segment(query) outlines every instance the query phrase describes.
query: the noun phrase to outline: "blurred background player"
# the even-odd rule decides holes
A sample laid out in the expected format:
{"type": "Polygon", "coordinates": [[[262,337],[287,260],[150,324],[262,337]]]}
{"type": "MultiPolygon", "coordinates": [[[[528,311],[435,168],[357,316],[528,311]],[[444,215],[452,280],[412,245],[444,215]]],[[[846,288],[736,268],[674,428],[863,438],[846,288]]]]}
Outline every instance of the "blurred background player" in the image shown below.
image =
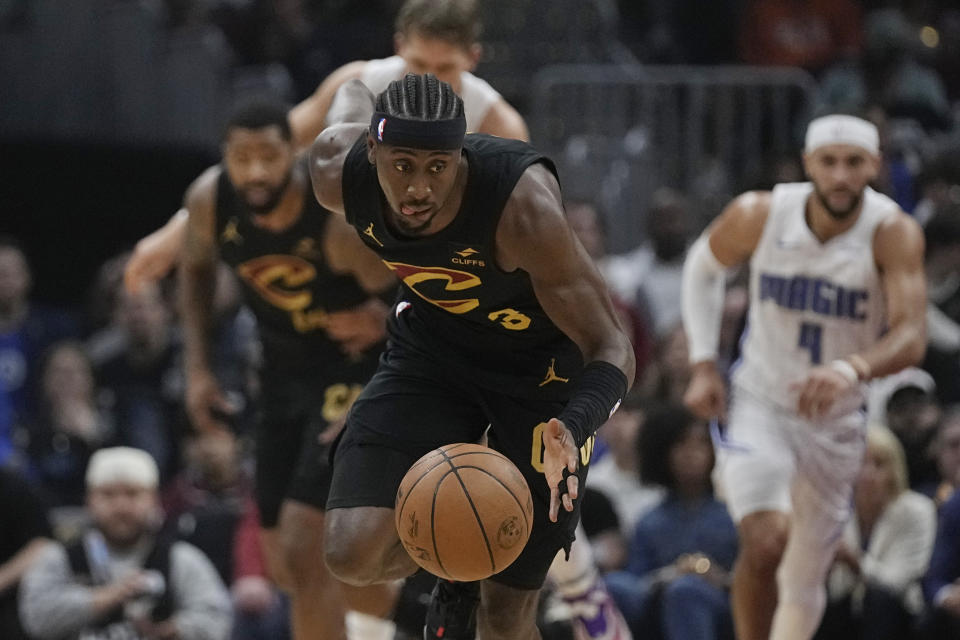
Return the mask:
{"type": "Polygon", "coordinates": [[[919,226],[891,200],[868,187],[880,168],[878,131],[872,123],[850,116],[832,115],[813,120],[807,129],[803,161],[810,182],[777,185],[772,192],[749,192],[734,200],[691,249],[684,266],[683,315],[694,371],[684,400],[701,417],[726,420],[727,431],[718,437],[721,486],[739,531],[740,547],[733,579],[733,609],[740,640],[809,640],[818,626],[825,606],[824,581],[850,512],[851,493],[864,448],[863,383],[921,361],[925,346],[925,285],[923,269],[923,236],[919,226]],[[732,404],[727,414],[725,383],[716,363],[726,268],[749,261],[751,268],[749,326],[740,363],[734,368],[732,404]]]}
{"type": "Polygon", "coordinates": [[[360,611],[388,614],[391,601],[386,587],[359,591],[336,583],[322,563],[324,509],[330,481],[327,447],[342,425],[346,411],[375,368],[385,333],[384,318],[388,307],[376,296],[396,289],[395,278],[340,217],[329,214],[313,198],[305,165],[294,150],[286,107],[274,101],[256,100],[238,104],[225,129],[223,162],[201,175],[187,191],[188,228],[180,272],[186,353],[187,407],[193,426],[203,435],[229,433],[229,415],[234,411],[220,389],[209,359],[210,306],[218,258],[232,267],[242,285],[246,302],[257,318],[263,348],[262,387],[263,414],[256,433],[256,495],[263,531],[264,548],[272,577],[290,594],[293,632],[297,639],[342,637],[345,598],[360,611]]]}

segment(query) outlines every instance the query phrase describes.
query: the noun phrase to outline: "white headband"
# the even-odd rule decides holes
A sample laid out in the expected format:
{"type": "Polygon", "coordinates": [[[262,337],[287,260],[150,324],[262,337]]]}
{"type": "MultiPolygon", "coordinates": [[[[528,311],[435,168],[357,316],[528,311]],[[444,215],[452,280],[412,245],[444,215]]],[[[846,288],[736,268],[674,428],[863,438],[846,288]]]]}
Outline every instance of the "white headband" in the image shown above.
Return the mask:
{"type": "Polygon", "coordinates": [[[92,455],[89,461],[86,473],[86,485],[88,489],[98,488],[111,484],[123,484],[150,489],[158,487],[158,467],[150,454],[142,450],[128,447],[113,447],[99,450],[92,455]]]}
{"type": "Polygon", "coordinates": [[[879,136],[876,126],[865,120],[856,117],[845,115],[828,115],[814,120],[808,125],[805,141],[805,152],[810,153],[823,146],[837,144],[845,144],[859,147],[875,155],[879,155],[879,136]]]}

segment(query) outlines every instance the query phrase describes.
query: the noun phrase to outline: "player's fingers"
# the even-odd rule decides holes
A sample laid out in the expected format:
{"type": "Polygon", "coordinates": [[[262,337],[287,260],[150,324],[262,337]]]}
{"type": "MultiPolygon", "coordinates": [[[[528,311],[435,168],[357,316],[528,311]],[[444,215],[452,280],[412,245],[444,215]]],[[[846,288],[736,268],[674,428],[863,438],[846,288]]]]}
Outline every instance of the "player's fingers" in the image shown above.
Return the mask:
{"type": "Polygon", "coordinates": [[[574,475],[567,476],[567,494],[572,499],[570,500],[575,500],[578,496],[579,484],[579,480],[578,476],[574,475]]]}
{"type": "Polygon", "coordinates": [[[566,512],[573,512],[573,502],[569,494],[563,494],[562,499],[563,506],[566,512]]]}
{"type": "Polygon", "coordinates": [[[552,522],[557,522],[559,503],[558,496],[559,498],[559,492],[556,485],[551,484],[551,488],[549,512],[549,520],[552,522]]]}

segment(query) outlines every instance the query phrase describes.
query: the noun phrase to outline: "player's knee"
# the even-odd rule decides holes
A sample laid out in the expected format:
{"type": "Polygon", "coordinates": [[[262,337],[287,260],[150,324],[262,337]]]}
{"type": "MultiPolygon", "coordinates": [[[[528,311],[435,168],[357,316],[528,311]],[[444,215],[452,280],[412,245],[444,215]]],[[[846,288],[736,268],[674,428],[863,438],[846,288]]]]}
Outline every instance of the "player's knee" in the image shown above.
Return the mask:
{"type": "Polygon", "coordinates": [[[754,573],[763,574],[772,574],[776,572],[786,547],[789,531],[785,514],[767,512],[762,514],[752,514],[744,518],[740,526],[740,558],[738,563],[744,568],[754,573]]]}
{"type": "Polygon", "coordinates": [[[350,585],[357,586],[365,586],[378,582],[382,571],[380,560],[383,554],[379,552],[379,541],[376,536],[371,536],[370,531],[377,528],[365,526],[345,510],[329,511],[325,528],[323,556],[325,565],[336,578],[350,585]]]}

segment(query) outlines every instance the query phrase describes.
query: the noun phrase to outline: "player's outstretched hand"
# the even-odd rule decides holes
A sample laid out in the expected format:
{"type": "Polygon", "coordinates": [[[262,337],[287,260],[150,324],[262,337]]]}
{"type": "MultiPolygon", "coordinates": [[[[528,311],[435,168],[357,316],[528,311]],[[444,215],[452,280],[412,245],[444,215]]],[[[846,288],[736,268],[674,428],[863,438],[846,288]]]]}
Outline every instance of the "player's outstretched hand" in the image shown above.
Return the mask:
{"type": "Polygon", "coordinates": [[[551,493],[550,498],[549,517],[552,522],[557,522],[560,504],[568,512],[573,511],[573,502],[578,496],[579,480],[575,473],[577,469],[579,453],[571,433],[559,419],[552,418],[544,428],[542,437],[544,448],[543,463],[545,476],[551,493]],[[565,486],[561,487],[565,478],[565,486]]]}
{"type": "Polygon", "coordinates": [[[798,393],[797,410],[800,416],[811,420],[821,418],[829,412],[838,398],[850,391],[856,383],[851,381],[835,368],[829,365],[813,367],[804,379],[790,386],[791,390],[798,393]]]}
{"type": "Polygon", "coordinates": [[[230,416],[236,413],[237,409],[227,398],[223,393],[214,375],[209,371],[190,371],[187,377],[186,406],[189,417],[195,429],[202,434],[208,434],[220,431],[230,431],[225,421],[230,416]]]}
{"type": "Polygon", "coordinates": [[[692,368],[691,378],[683,399],[686,406],[701,419],[709,419],[716,418],[725,419],[726,407],[726,391],[725,384],[713,361],[697,362],[692,368]]]}
{"type": "Polygon", "coordinates": [[[386,335],[386,318],[390,308],[378,299],[371,299],[357,307],[350,309],[329,313],[326,330],[330,338],[338,342],[345,354],[356,357],[384,339],[386,335]]]}

